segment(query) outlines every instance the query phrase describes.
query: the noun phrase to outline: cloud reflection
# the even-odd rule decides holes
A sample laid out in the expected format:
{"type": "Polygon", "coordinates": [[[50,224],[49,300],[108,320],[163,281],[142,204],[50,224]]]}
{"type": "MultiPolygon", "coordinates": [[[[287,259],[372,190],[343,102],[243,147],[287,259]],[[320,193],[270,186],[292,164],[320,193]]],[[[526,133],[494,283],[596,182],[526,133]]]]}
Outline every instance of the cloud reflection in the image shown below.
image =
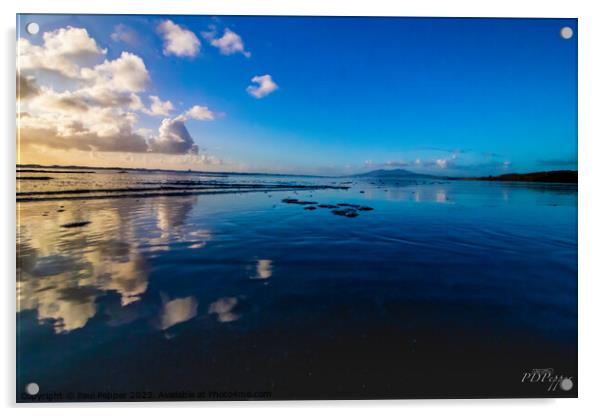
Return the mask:
{"type": "Polygon", "coordinates": [[[272,275],[272,260],[267,259],[257,260],[256,273],[255,279],[269,279],[272,275]]]}
{"type": "Polygon", "coordinates": [[[160,320],[160,329],[163,330],[167,329],[177,324],[187,321],[196,317],[197,313],[198,302],[194,296],[190,296],[185,298],[180,298],[168,301],[163,304],[160,320]]]}
{"type": "Polygon", "coordinates": [[[197,195],[180,197],[176,205],[170,197],[161,197],[156,199],[157,225],[158,234],[154,237],[148,239],[151,251],[164,251],[169,250],[171,244],[178,242],[190,242],[189,248],[197,249],[205,246],[207,242],[211,237],[211,231],[188,226],[186,220],[197,202],[197,195]]]}
{"type": "MultiPolygon", "coordinates": [[[[196,201],[196,197],[168,199],[162,198],[138,200],[133,199],[31,203],[18,204],[19,221],[17,240],[17,311],[36,310],[39,324],[51,324],[56,333],[64,333],[82,328],[97,314],[99,298],[107,294],[117,294],[123,310],[142,299],[149,287],[149,276],[148,253],[157,245],[168,251],[173,243],[186,242],[191,244],[185,248],[201,248],[212,236],[208,230],[199,229],[186,221],[196,201]],[[60,228],[61,223],[90,220],[86,227],[70,229],[60,228]],[[153,235],[159,234],[157,238],[141,239],[139,235],[153,235]],[[156,222],[146,221],[155,214],[156,222]],[[141,244],[130,243],[136,241],[141,244]]],[[[165,329],[196,316],[197,303],[193,296],[168,301],[152,314],[159,314],[160,328],[165,329]]]]}
{"type": "Polygon", "coordinates": [[[233,297],[224,297],[210,304],[208,309],[208,313],[217,316],[217,320],[224,323],[228,322],[232,322],[238,320],[240,316],[232,311],[237,306],[238,302],[237,298],[233,297]]]}

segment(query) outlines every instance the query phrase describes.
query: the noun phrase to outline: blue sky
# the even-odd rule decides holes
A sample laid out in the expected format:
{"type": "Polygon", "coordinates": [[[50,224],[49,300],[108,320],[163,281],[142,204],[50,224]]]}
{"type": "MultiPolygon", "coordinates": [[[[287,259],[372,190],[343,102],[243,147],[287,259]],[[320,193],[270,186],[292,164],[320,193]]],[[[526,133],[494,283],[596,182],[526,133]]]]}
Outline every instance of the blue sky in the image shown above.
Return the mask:
{"type": "MultiPolygon", "coordinates": [[[[212,121],[185,117],[185,128],[198,148],[193,160],[189,148],[185,157],[172,152],[160,157],[160,147],[125,157],[122,151],[91,145],[96,161],[145,165],[166,164],[171,167],[301,173],[336,174],[397,167],[416,171],[443,174],[475,175],[576,168],[577,146],[577,21],[573,19],[329,18],[323,17],[89,16],[21,16],[18,35],[34,45],[43,45],[42,34],[68,27],[83,28],[105,53],[87,66],[118,59],[125,50],[141,58],[150,77],[144,91],[134,91],[148,107],[150,95],[171,103],[173,108],[163,116],[137,109],[134,127],[152,143],[165,118],[175,119],[194,106],[206,107],[212,113],[212,121]],[[193,34],[199,42],[196,53],[184,45],[184,54],[166,51],[166,31],[160,29],[165,21],[193,34]],[[258,98],[248,91],[252,77],[269,75],[277,88],[258,98]],[[245,49],[226,52],[211,42],[220,39],[227,29],[238,36],[245,49]],[[25,34],[22,28],[34,19],[41,27],[37,36],[25,34]],[[560,35],[562,27],[571,27],[574,36],[567,40],[560,35]]],[[[45,69],[31,65],[24,73],[42,87],[75,92],[45,69]]],[[[57,140],[51,145],[54,162],[77,151],[57,140]]],[[[76,145],[78,153],[87,150],[81,145],[76,145]]],[[[31,103],[30,114],[38,107],[31,103]]]]}

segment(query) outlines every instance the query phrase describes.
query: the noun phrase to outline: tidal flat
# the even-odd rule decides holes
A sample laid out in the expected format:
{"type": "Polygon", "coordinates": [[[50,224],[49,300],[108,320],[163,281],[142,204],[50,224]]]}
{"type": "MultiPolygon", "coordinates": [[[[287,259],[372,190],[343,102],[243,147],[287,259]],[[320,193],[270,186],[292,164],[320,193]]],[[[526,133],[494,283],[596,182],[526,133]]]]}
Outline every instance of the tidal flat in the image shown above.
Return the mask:
{"type": "MultiPolygon", "coordinates": [[[[545,387],[521,384],[522,374],[535,368],[550,368],[569,376],[577,377],[577,185],[441,180],[374,181],[369,179],[178,174],[100,171],[92,174],[48,169],[26,175],[52,176],[52,180],[19,181],[17,193],[17,395],[28,382],[39,383],[41,391],[99,399],[91,393],[100,392],[127,400],[193,399],[177,392],[248,392],[247,399],[476,397],[500,390],[513,397],[549,397],[545,387]],[[151,397],[120,397],[125,392],[145,392],[151,397]]],[[[575,390],[555,394],[574,396],[575,390]]]]}

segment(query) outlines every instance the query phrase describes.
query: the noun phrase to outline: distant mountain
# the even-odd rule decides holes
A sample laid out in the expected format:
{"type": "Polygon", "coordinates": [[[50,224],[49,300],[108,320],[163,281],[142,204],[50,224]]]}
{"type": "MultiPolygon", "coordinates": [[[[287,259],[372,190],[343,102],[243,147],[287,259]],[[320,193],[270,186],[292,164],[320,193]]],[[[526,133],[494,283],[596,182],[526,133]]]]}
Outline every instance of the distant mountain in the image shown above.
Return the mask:
{"type": "Polygon", "coordinates": [[[351,176],[356,177],[379,178],[441,178],[434,175],[422,174],[416,173],[408,170],[402,169],[382,169],[354,175],[351,176]]]}
{"type": "Polygon", "coordinates": [[[578,171],[574,170],[558,170],[556,171],[546,171],[527,173],[523,174],[517,173],[513,173],[496,176],[492,176],[472,178],[464,178],[470,180],[502,181],[536,182],[555,183],[578,183],[578,171]]]}

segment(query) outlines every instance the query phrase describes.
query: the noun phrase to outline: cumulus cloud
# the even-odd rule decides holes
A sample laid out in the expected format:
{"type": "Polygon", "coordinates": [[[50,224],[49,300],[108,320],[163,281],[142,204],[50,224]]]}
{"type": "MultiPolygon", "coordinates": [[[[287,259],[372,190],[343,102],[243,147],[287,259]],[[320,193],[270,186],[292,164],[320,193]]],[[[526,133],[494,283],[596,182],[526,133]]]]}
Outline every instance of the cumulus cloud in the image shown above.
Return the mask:
{"type": "MultiPolygon", "coordinates": [[[[43,86],[27,96],[23,105],[26,114],[21,116],[19,122],[20,142],[25,145],[38,144],[53,148],[66,149],[93,150],[111,152],[146,152],[148,148],[146,141],[142,136],[134,132],[133,126],[138,121],[134,111],[142,108],[141,98],[135,93],[143,91],[149,79],[148,73],[142,59],[133,54],[124,52],[117,59],[108,60],[93,66],[80,66],[76,60],[69,61],[71,74],[76,81],[71,88],[58,92],[51,87],[43,86]]],[[[36,50],[41,56],[30,55],[29,65],[20,71],[34,71],[47,68],[42,58],[46,56],[62,56],[73,55],[82,51],[90,52],[99,49],[93,38],[86,41],[80,37],[88,35],[84,29],[69,28],[57,30],[51,37],[44,33],[45,45],[36,50]],[[75,39],[70,46],[58,46],[55,39],[75,39]],[[59,54],[52,51],[63,51],[59,54]]],[[[30,79],[31,75],[20,74],[20,79],[30,79]]]]}
{"type": "Polygon", "coordinates": [[[94,85],[99,85],[116,91],[125,92],[139,92],[144,90],[149,80],[149,76],[143,60],[136,55],[128,52],[122,52],[119,58],[111,61],[107,60],[100,64],[92,68],[81,68],[81,75],[82,79],[94,85]]]}
{"type": "Polygon", "coordinates": [[[150,102],[150,108],[142,110],[146,113],[150,115],[163,116],[169,116],[170,112],[174,109],[173,105],[170,100],[163,101],[157,96],[149,96],[150,102]]]}
{"type": "MultiPolygon", "coordinates": [[[[208,107],[204,106],[195,105],[182,114],[174,118],[164,118],[159,129],[159,135],[156,137],[150,137],[148,141],[149,145],[149,151],[152,152],[168,154],[185,154],[198,155],[199,149],[190,134],[185,124],[187,120],[192,119],[204,121],[210,121],[215,119],[215,115],[208,107]]],[[[206,155],[199,155],[207,158],[205,163],[213,163],[216,162],[206,155]]]]}
{"type": "Polygon", "coordinates": [[[207,106],[203,106],[195,105],[188,110],[184,115],[184,117],[204,121],[209,121],[215,119],[215,115],[207,106]]]}
{"type": "Polygon", "coordinates": [[[165,20],[159,24],[158,29],[159,34],[162,36],[164,44],[163,54],[168,55],[185,56],[192,57],[197,55],[200,49],[201,45],[200,41],[194,33],[176,24],[170,20],[165,20]]]}
{"type": "Polygon", "coordinates": [[[52,50],[61,55],[66,56],[75,56],[89,54],[106,54],[106,49],[101,49],[97,44],[95,40],[89,36],[87,30],[83,28],[76,28],[69,26],[65,28],[60,28],[54,31],[44,33],[43,37],[44,41],[44,47],[49,50],[52,50]]]}
{"type": "Polygon", "coordinates": [[[79,76],[78,61],[102,56],[106,54],[106,50],[99,47],[94,39],[89,36],[86,29],[69,27],[43,33],[43,45],[34,45],[24,38],[20,38],[17,43],[17,51],[18,67],[20,71],[35,70],[44,70],[58,73],[67,77],[75,78],[79,76]]]}
{"type": "Polygon", "coordinates": [[[19,126],[20,140],[22,145],[40,144],[47,147],[62,149],[68,149],[89,150],[109,152],[146,152],[148,147],[145,138],[131,130],[131,123],[127,120],[127,116],[121,121],[106,111],[101,111],[97,117],[97,123],[90,125],[86,125],[75,117],[69,117],[59,118],[45,115],[39,116],[32,116],[28,113],[22,114],[19,120],[19,126]]]}
{"type": "Polygon", "coordinates": [[[217,37],[215,30],[208,32],[203,32],[203,37],[213,46],[219,49],[221,54],[226,55],[230,55],[240,53],[247,58],[251,57],[251,53],[245,50],[244,44],[241,37],[236,33],[228,28],[226,28],[222,37],[217,37]]]}
{"type": "Polygon", "coordinates": [[[173,119],[169,118],[164,119],[161,124],[158,137],[149,139],[150,151],[159,153],[170,154],[198,154],[198,147],[194,142],[184,123],[185,119],[182,117],[177,117],[173,119]]]}
{"type": "Polygon", "coordinates": [[[176,109],[170,100],[163,100],[156,95],[146,96],[146,90],[150,83],[150,77],[143,59],[132,53],[124,52],[115,59],[102,59],[106,51],[98,46],[85,30],[68,27],[44,35],[45,43],[40,46],[32,45],[26,40],[20,39],[21,46],[25,45],[27,50],[20,49],[20,54],[27,58],[27,65],[18,68],[17,79],[20,108],[18,132],[21,149],[34,149],[39,153],[41,148],[55,153],[66,150],[88,152],[99,154],[103,152],[114,152],[126,155],[136,153],[151,157],[156,161],[164,157],[169,164],[179,158],[186,164],[213,164],[222,162],[213,156],[201,154],[185,124],[189,120],[213,121],[216,116],[207,106],[195,105],[176,117],[169,116],[176,109]],[[139,113],[165,117],[158,130],[137,127],[139,113]],[[53,78],[34,76],[49,68],[67,77],[57,90],[53,78]],[[78,60],[85,54],[93,54],[98,59],[94,62],[78,60]],[[58,45],[56,39],[70,40],[70,45],[58,45]]]}
{"type": "Polygon", "coordinates": [[[278,89],[278,85],[272,79],[271,75],[267,74],[260,76],[255,76],[250,80],[257,85],[249,85],[246,90],[249,94],[258,99],[262,98],[268,95],[277,89],[278,89]]]}
{"type": "Polygon", "coordinates": [[[29,98],[38,94],[39,93],[39,89],[37,85],[33,76],[24,76],[17,72],[16,85],[16,96],[17,100],[21,100],[29,98]]]}

